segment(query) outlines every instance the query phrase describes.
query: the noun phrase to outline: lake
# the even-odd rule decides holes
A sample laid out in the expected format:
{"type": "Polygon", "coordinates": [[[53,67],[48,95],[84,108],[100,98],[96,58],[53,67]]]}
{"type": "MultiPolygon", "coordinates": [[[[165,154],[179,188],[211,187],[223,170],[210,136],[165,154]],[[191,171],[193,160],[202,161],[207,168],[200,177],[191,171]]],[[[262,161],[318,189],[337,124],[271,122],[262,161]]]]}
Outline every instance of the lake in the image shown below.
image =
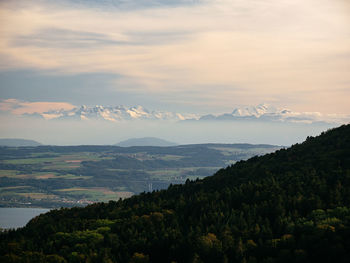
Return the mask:
{"type": "Polygon", "coordinates": [[[35,208],[0,208],[0,228],[16,228],[25,226],[32,218],[38,215],[49,211],[51,209],[35,208]]]}

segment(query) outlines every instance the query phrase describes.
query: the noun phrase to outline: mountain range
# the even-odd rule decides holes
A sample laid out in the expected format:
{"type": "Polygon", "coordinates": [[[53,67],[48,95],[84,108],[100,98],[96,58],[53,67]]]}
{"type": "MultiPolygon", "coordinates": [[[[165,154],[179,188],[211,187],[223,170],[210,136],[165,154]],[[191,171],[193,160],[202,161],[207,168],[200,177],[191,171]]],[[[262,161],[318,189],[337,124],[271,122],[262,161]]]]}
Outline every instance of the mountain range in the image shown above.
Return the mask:
{"type": "Polygon", "coordinates": [[[305,123],[328,122],[333,123],[342,122],[346,119],[349,119],[349,116],[323,115],[318,112],[295,112],[285,108],[278,108],[268,104],[260,104],[256,106],[251,106],[239,108],[235,108],[231,113],[227,113],[216,115],[211,114],[202,116],[199,119],[199,121],[240,121],[244,120],[257,121],[288,122],[301,123],[305,123]]]}
{"type": "Polygon", "coordinates": [[[69,120],[102,120],[114,122],[137,120],[147,120],[186,121],[254,121],[277,122],[310,123],[326,122],[327,123],[342,123],[350,121],[350,116],[344,115],[325,115],[318,112],[297,112],[284,108],[278,108],[268,104],[260,104],[256,106],[238,107],[229,113],[201,115],[192,113],[180,113],[154,110],[150,110],[140,105],[136,106],[128,107],[122,105],[116,106],[103,106],[99,105],[93,106],[82,106],[67,110],[62,109],[58,110],[46,111],[48,112],[25,114],[28,115],[41,117],[46,119],[69,120]]]}
{"type": "Polygon", "coordinates": [[[54,110],[42,113],[35,113],[36,116],[40,116],[46,119],[61,119],[84,120],[103,120],[115,122],[129,120],[174,120],[179,121],[191,118],[196,118],[195,114],[183,114],[171,112],[161,111],[152,111],[145,108],[139,105],[138,106],[128,107],[122,105],[116,106],[104,106],[98,105],[90,107],[83,105],[83,106],[71,109],[72,110],[54,110]]]}

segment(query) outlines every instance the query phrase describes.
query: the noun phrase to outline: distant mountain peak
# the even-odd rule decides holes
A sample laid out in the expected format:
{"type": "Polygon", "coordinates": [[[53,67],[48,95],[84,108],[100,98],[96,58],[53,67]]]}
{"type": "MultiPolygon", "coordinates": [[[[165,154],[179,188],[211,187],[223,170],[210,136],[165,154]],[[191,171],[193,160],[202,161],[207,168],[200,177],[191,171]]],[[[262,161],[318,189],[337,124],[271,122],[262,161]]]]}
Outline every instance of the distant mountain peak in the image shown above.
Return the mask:
{"type": "Polygon", "coordinates": [[[153,137],[144,137],[142,138],[133,138],[123,141],[120,142],[115,145],[123,147],[140,146],[160,146],[164,147],[171,146],[175,146],[178,144],[168,141],[159,138],[153,137]]]}
{"type": "Polygon", "coordinates": [[[42,144],[36,141],[32,140],[23,139],[17,138],[1,138],[0,141],[0,146],[15,147],[33,146],[38,146],[42,145],[42,144]]]}
{"type": "Polygon", "coordinates": [[[232,113],[233,116],[241,117],[254,116],[258,118],[263,115],[266,114],[270,113],[274,113],[278,110],[274,107],[268,104],[264,103],[256,106],[249,106],[241,108],[235,108],[232,113]]]}

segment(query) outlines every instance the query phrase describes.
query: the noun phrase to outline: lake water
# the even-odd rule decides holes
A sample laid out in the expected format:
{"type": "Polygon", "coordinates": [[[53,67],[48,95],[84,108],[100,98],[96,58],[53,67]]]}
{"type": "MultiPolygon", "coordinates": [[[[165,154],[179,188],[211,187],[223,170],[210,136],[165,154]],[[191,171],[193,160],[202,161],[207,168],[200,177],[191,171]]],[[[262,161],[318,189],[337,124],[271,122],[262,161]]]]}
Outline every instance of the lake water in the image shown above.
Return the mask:
{"type": "Polygon", "coordinates": [[[49,211],[49,209],[35,208],[0,208],[0,228],[16,228],[25,226],[32,218],[42,213],[45,213],[49,211]]]}

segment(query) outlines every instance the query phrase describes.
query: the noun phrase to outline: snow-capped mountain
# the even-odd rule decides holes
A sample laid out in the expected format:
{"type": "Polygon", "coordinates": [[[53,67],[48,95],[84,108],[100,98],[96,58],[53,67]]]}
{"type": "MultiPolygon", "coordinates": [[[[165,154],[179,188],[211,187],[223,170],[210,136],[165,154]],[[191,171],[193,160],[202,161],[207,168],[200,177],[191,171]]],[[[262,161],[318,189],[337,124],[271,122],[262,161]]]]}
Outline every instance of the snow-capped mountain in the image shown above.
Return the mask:
{"type": "Polygon", "coordinates": [[[294,112],[288,109],[284,108],[277,108],[268,104],[260,104],[256,106],[251,106],[240,108],[236,108],[230,113],[225,113],[217,115],[205,115],[200,117],[199,121],[207,121],[214,120],[227,121],[242,120],[265,121],[289,122],[308,123],[323,122],[342,123],[347,120],[349,120],[349,116],[322,115],[321,113],[317,112],[294,112]]]}
{"type": "Polygon", "coordinates": [[[295,112],[285,108],[278,108],[268,104],[260,104],[256,106],[247,106],[238,108],[234,108],[232,112],[228,113],[203,115],[193,114],[183,114],[173,112],[149,110],[141,106],[125,107],[127,106],[103,106],[99,105],[93,106],[70,107],[69,109],[58,108],[47,111],[34,111],[22,114],[27,116],[40,117],[49,120],[53,119],[62,120],[102,120],[114,122],[118,122],[136,120],[156,120],[179,121],[253,121],[276,122],[311,123],[325,122],[328,123],[348,123],[350,120],[350,115],[341,115],[337,114],[329,115],[322,114],[318,112],[295,112]]]}
{"type": "Polygon", "coordinates": [[[254,116],[258,118],[259,117],[265,114],[272,113],[272,114],[276,112],[277,110],[276,108],[271,106],[267,104],[261,104],[257,106],[250,106],[242,108],[235,108],[232,113],[232,116],[241,117],[254,116]]]}
{"type": "Polygon", "coordinates": [[[106,107],[98,105],[92,107],[88,107],[84,105],[79,108],[75,108],[70,110],[57,110],[45,112],[40,115],[46,119],[65,119],[88,120],[103,120],[115,122],[126,120],[177,120],[175,121],[197,118],[197,116],[193,114],[183,114],[170,112],[160,111],[151,111],[141,106],[128,107],[122,106],[116,106],[112,107],[108,106],[106,107]]]}

